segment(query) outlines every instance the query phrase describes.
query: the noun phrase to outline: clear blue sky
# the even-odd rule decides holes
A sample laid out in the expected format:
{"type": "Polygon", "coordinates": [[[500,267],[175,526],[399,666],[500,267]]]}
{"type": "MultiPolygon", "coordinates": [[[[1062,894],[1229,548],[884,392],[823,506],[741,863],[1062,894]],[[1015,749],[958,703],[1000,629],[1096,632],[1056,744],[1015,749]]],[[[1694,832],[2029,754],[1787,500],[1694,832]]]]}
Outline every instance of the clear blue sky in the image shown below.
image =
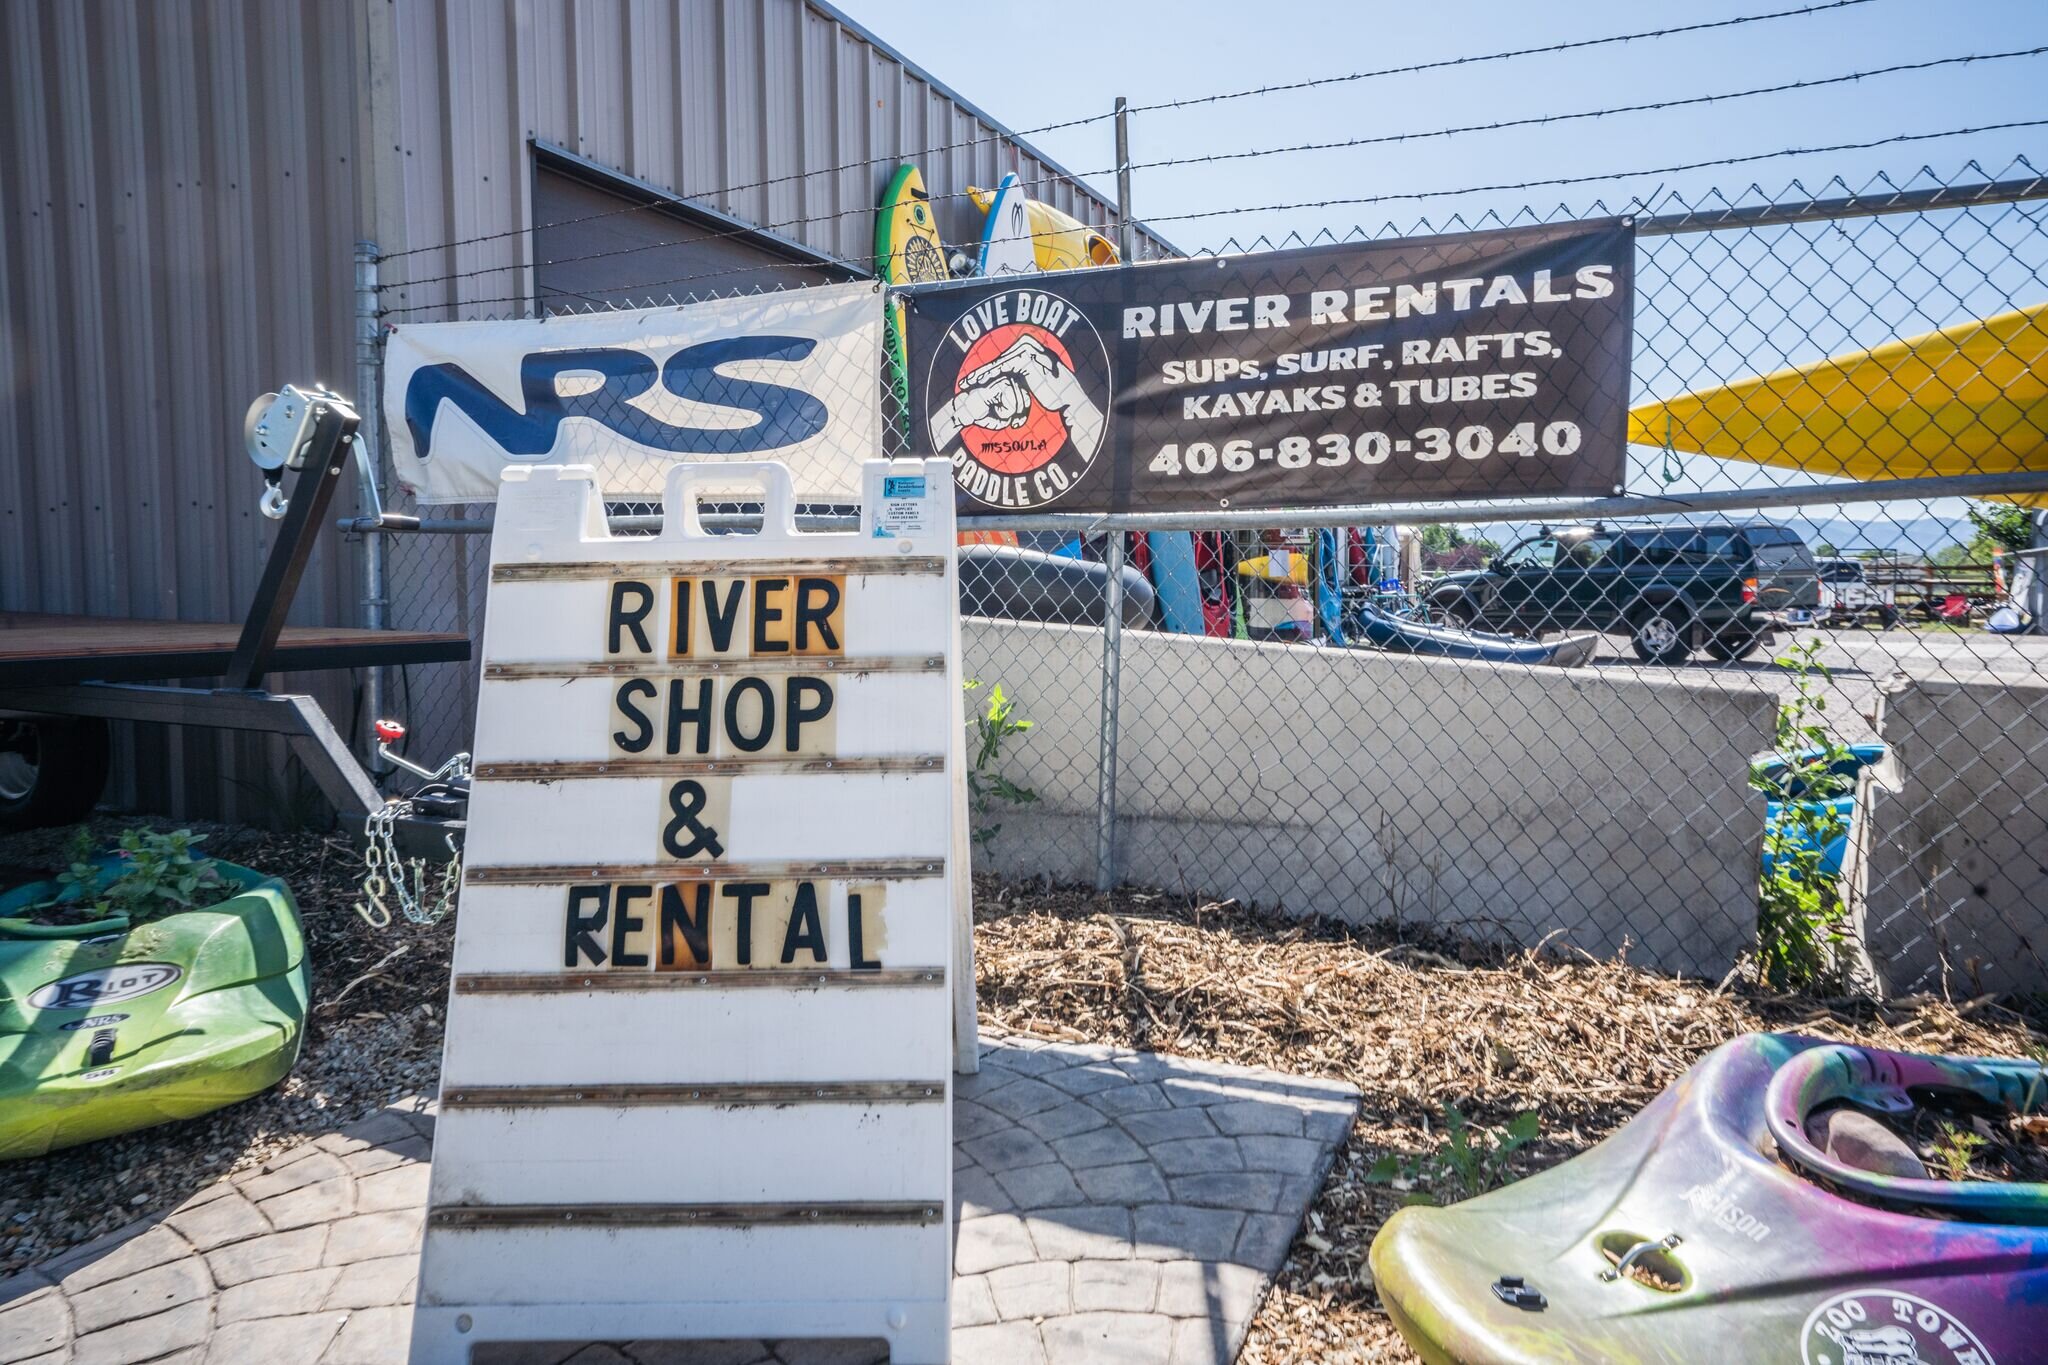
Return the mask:
{"type": "MultiPolygon", "coordinates": [[[[2015,175],[2016,154],[2048,169],[2048,127],[2024,128],[1566,187],[1488,192],[1409,203],[1264,211],[1259,206],[1610,173],[2048,117],[2048,54],[1944,67],[1666,111],[1626,113],[1534,127],[1134,172],[1134,212],[1186,251],[1354,228],[1475,225],[1484,212],[1535,208],[1546,217],[1621,211],[1661,188],[1699,205],[1717,188],[1740,200],[1824,195],[1866,189],[1879,172],[1911,184],[2015,175]]],[[[1120,94],[1141,105],[1320,77],[1802,7],[1802,0],[1589,0],[1547,5],[1518,0],[1447,0],[1398,6],[1355,0],[1202,0],[1050,6],[1039,0],[984,0],[940,7],[927,0],[839,0],[843,9],[1012,130],[1106,112],[1120,94]]],[[[1723,29],[1133,115],[1134,163],[1588,111],[1812,80],[1900,64],[2048,46],[2048,0],[1873,0],[1844,8],[1723,29]]],[[[1646,241],[1638,263],[1637,396],[1667,396],[2048,298],[2048,208],[2038,204],[1971,222],[1959,214],[1850,222],[1843,231],[1820,227],[1646,241]],[[1718,298],[1704,317],[1684,305],[1718,298]]],[[[1114,165],[1108,120],[1029,136],[1045,152],[1082,175],[1114,165]]],[[[1800,474],[1685,458],[1677,487],[1756,487],[1802,481],[1800,474]]],[[[1959,519],[1962,503],[1949,501],[1842,509],[1860,520],[1959,519]]],[[[1661,454],[1636,449],[1629,484],[1637,492],[1660,488],[1661,454]]],[[[1098,187],[1113,196],[1113,177],[1092,175],[1098,187]]]]}
{"type": "MultiPolygon", "coordinates": [[[[842,8],[1009,127],[1022,129],[1108,110],[1118,94],[1140,105],[1322,76],[1797,7],[1799,0],[1697,0],[1693,4],[1582,0],[1566,5],[1509,0],[1448,0],[1400,6],[1355,0],[1193,0],[1053,6],[1038,0],[978,0],[964,7],[921,0],[843,0],[842,8]]],[[[1731,91],[1903,63],[2048,45],[2048,3],[2038,0],[1876,0],[1849,8],[1728,29],[1137,115],[1131,124],[1137,162],[1462,125],[1731,91]]],[[[1217,209],[1604,172],[2048,116],[2048,55],[1874,78],[1858,83],[1703,106],[1405,143],[1136,172],[1133,206],[1146,219],[1217,209]]],[[[2048,153],[2048,127],[1668,176],[1673,188],[1784,186],[1792,179],[1913,172],[1925,163],[1946,174],[1973,156],[2002,165],[2015,152],[2048,153]]],[[[1306,210],[1159,223],[1165,235],[1187,250],[1216,246],[1228,238],[1444,216],[1445,200],[1427,206],[1306,210]]],[[[1108,122],[1035,136],[1042,149],[1078,173],[1114,164],[1108,122]]],[[[1591,204],[1598,191],[1580,187],[1474,196],[1454,202],[1459,209],[1591,204]]],[[[1609,203],[1655,186],[1656,178],[1614,182],[1609,203]]]]}

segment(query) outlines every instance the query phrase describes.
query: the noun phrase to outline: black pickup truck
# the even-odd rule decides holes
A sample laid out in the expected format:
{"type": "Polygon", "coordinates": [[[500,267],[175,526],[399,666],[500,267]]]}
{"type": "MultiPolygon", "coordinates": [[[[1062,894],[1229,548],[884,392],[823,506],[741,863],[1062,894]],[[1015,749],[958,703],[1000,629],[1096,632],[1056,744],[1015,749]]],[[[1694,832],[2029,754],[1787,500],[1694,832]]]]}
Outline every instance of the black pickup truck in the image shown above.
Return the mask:
{"type": "Polygon", "coordinates": [[[1540,635],[1546,631],[1590,630],[1627,633],[1638,656],[1648,663],[1677,664],[1687,660],[1696,644],[1721,661],[1745,658],[1767,641],[1774,613],[1819,606],[1817,563],[1803,541],[1790,528],[1758,522],[1703,525],[1596,526],[1549,529],[1514,546],[1480,570],[1449,574],[1428,589],[1427,601],[1451,620],[1474,627],[1540,635]]]}

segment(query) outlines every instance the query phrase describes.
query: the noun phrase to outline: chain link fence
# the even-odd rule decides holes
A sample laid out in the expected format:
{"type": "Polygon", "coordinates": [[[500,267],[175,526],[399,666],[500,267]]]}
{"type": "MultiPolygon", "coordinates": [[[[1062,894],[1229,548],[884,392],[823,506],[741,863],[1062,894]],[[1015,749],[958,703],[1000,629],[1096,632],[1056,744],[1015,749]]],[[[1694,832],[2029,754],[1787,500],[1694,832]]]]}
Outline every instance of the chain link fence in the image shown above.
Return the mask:
{"type": "MultiPolygon", "coordinates": [[[[1767,981],[1913,992],[2048,988],[2048,636],[2041,633],[2045,487],[2002,453],[2048,441],[2024,416],[2048,349],[2048,184],[2025,162],[1910,180],[1601,203],[1357,229],[1340,240],[1374,241],[1628,213],[1638,224],[1629,496],[1593,506],[1370,507],[1159,518],[970,518],[961,537],[965,672],[973,681],[976,865],[1018,876],[1142,884],[1193,897],[1244,899],[1357,922],[1386,920],[1424,944],[1452,937],[1577,950],[1717,980],[1752,962],[1767,981]],[[1989,319],[1939,364],[1897,344],[1989,319]],[[1124,538],[1119,629],[1104,630],[1111,535],[1124,538]],[[1747,382],[1802,367],[1819,408],[1800,410],[1784,381],[1747,382]],[[1875,350],[1894,378],[1882,393],[1844,356],[1875,350]],[[1902,499],[1880,479],[1960,477],[1902,499]]],[[[390,510],[424,514],[423,533],[389,537],[385,568],[393,627],[481,630],[487,506],[415,509],[397,498],[390,510]]],[[[384,691],[425,755],[467,747],[476,690],[472,667],[394,669],[384,691]]],[[[904,418],[885,383],[885,454],[908,450],[904,418]]],[[[1226,241],[1214,255],[1314,244],[1226,241]]]]}

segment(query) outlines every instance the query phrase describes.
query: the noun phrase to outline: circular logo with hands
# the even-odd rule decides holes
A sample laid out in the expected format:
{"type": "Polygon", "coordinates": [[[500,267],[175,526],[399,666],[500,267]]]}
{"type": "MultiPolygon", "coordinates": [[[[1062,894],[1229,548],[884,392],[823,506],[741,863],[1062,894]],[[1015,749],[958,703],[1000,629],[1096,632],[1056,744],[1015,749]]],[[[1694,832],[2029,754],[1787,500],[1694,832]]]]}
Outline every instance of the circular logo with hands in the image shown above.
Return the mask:
{"type": "Polygon", "coordinates": [[[1802,1330],[1803,1365],[1997,1365],[1989,1351],[1964,1323],[1924,1297],[1883,1287],[1835,1294],[1811,1311],[1802,1330]]]}
{"type": "Polygon", "coordinates": [[[1102,449],[1107,401],[1108,356],[1092,326],[1071,304],[1039,290],[1018,290],[984,299],[952,326],[933,359],[928,410],[933,451],[952,458],[957,484],[973,499],[991,507],[1026,509],[1052,504],[1074,487],[1102,449]]]}

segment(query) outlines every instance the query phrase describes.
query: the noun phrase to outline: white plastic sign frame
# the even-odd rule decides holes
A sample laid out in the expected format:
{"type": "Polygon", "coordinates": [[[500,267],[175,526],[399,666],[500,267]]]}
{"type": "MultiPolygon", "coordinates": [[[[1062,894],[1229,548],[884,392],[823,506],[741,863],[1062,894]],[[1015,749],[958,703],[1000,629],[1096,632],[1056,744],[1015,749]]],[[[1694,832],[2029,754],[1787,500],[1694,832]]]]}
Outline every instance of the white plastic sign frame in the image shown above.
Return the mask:
{"type": "Polygon", "coordinates": [[[468,841],[412,1353],[419,1362],[466,1361],[477,1342],[811,1337],[885,1339],[898,1365],[947,1362],[950,1332],[952,969],[964,848],[956,542],[950,467],[939,461],[866,461],[860,533],[797,532],[789,473],[778,464],[673,467],[658,537],[613,537],[591,469],[534,465],[507,471],[494,532],[468,841]],[[761,533],[714,536],[699,524],[698,492],[742,477],[762,488],[761,533]]]}

